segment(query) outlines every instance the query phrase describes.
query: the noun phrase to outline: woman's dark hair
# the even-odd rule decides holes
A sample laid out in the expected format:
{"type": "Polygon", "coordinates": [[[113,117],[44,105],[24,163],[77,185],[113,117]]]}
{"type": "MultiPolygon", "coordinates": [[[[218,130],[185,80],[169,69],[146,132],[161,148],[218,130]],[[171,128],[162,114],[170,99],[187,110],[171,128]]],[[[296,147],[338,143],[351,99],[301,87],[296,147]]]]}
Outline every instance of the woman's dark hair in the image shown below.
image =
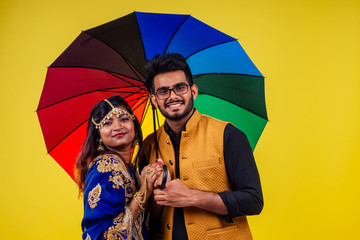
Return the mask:
{"type": "MultiPolygon", "coordinates": [[[[113,109],[106,101],[101,101],[94,106],[91,112],[88,120],[87,133],[86,139],[84,140],[80,154],[75,164],[75,179],[78,185],[80,194],[83,193],[85,180],[88,169],[91,162],[95,157],[101,154],[96,150],[99,144],[100,136],[99,130],[91,120],[93,118],[95,122],[99,122],[113,109]]],[[[143,140],[142,135],[141,127],[139,122],[136,117],[134,121],[135,136],[139,143],[139,150],[135,159],[135,163],[133,163],[136,168],[138,167],[138,162],[137,160],[140,155],[142,151],[143,140]]],[[[113,96],[106,99],[115,107],[123,106],[130,114],[134,114],[126,101],[122,97],[118,96],[113,96]]],[[[110,153],[117,154],[112,152],[104,146],[105,148],[105,153],[110,153]]]]}
{"type": "Polygon", "coordinates": [[[154,58],[146,63],[145,67],[148,75],[146,85],[147,88],[150,93],[154,93],[155,89],[154,88],[154,77],[159,74],[164,73],[180,70],[182,70],[185,74],[186,79],[190,86],[191,85],[193,84],[192,74],[190,69],[185,59],[182,55],[175,53],[169,53],[167,54],[154,56],[154,58]]]}

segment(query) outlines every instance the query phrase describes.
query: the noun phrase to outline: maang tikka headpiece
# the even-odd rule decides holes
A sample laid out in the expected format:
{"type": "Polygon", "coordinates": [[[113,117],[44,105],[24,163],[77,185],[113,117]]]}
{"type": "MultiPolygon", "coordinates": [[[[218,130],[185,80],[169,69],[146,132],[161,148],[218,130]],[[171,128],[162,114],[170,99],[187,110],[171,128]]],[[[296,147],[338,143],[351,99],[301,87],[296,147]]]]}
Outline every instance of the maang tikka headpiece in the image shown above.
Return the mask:
{"type": "Polygon", "coordinates": [[[119,117],[124,114],[131,118],[133,120],[135,120],[135,116],[131,114],[127,111],[119,108],[116,108],[106,99],[103,100],[108,103],[111,106],[112,110],[98,123],[96,123],[92,116],[92,121],[95,125],[97,130],[104,126],[105,121],[109,119],[113,116],[119,117]]]}

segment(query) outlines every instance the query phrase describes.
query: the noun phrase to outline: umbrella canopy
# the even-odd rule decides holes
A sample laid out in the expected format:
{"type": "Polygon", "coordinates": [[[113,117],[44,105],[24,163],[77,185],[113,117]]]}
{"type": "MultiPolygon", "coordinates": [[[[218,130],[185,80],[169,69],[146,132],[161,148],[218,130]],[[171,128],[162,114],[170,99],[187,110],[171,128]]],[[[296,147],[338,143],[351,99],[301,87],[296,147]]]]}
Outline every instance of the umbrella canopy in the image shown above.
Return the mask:
{"type": "MultiPolygon", "coordinates": [[[[188,15],[135,12],[113,21],[82,32],[74,41],[54,62],[48,69],[44,86],[38,107],[37,112],[48,152],[67,172],[73,178],[73,166],[86,134],[86,124],[91,109],[97,102],[116,94],[122,96],[129,104],[140,121],[144,132],[144,136],[150,133],[152,123],[149,108],[149,96],[144,85],[146,77],[145,61],[153,58],[156,54],[173,53],[179,53],[185,57],[192,71],[194,82],[199,88],[199,95],[195,102],[195,106],[200,112],[232,123],[248,135],[251,146],[254,148],[266,124],[267,120],[264,93],[264,78],[247,55],[236,39],[223,33],[188,15]]],[[[160,123],[165,120],[161,116],[160,123]]]]}

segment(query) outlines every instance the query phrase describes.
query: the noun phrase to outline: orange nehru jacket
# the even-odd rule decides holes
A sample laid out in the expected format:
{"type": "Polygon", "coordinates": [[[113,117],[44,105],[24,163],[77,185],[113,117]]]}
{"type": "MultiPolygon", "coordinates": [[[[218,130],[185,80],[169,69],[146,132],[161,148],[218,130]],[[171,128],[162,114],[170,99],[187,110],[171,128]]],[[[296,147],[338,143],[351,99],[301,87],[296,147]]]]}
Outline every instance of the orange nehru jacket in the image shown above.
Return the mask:
{"type": "MultiPolygon", "coordinates": [[[[180,179],[188,188],[214,192],[222,192],[230,189],[230,184],[227,177],[224,161],[223,146],[223,134],[227,123],[202,114],[196,110],[186,125],[186,131],[183,131],[181,137],[179,159],[180,179]]],[[[187,233],[189,240],[196,239],[252,239],[251,233],[245,216],[233,218],[233,223],[229,223],[224,220],[218,215],[193,207],[184,208],[184,217],[187,233]]],[[[166,133],[163,125],[157,132],[159,146],[159,156],[167,166],[171,174],[173,180],[175,176],[175,159],[174,150],[170,138],[166,133]]],[[[157,236],[161,239],[172,239],[172,231],[174,208],[170,207],[165,207],[163,211],[157,236]]],[[[151,134],[144,142],[144,153],[146,158],[150,163],[154,163],[156,159],[155,154],[154,134],[151,134]]]]}

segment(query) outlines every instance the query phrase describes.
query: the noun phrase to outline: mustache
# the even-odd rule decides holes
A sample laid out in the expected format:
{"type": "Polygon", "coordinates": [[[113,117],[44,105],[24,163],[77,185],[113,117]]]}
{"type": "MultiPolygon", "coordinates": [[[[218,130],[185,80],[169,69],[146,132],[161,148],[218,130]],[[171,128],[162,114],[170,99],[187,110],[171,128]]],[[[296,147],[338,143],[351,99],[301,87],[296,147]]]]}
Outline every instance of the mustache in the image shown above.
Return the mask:
{"type": "Polygon", "coordinates": [[[172,104],[177,103],[184,104],[184,101],[182,100],[175,100],[177,101],[172,101],[166,104],[165,103],[165,107],[167,107],[172,104]]]}

